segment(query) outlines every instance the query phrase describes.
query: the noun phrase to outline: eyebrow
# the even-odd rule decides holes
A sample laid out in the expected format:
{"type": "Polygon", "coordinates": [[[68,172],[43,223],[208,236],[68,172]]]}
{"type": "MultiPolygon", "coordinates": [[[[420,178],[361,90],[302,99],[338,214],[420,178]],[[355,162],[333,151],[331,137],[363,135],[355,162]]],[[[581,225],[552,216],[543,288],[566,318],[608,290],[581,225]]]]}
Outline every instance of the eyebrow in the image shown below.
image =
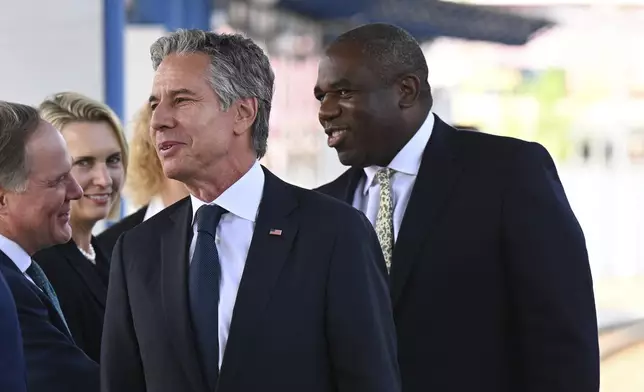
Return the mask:
{"type": "MultiPolygon", "coordinates": [[[[330,89],[333,90],[352,88],[352,84],[348,79],[344,78],[330,84],[330,89]]],[[[317,94],[322,92],[322,88],[320,88],[318,84],[314,88],[314,94],[317,94]]]]}
{"type": "Polygon", "coordinates": [[[352,86],[352,84],[348,79],[344,78],[340,79],[340,80],[333,83],[331,83],[331,87],[335,89],[350,87],[352,86]]]}
{"type": "Polygon", "coordinates": [[[47,178],[44,181],[45,184],[50,185],[57,183],[61,178],[71,173],[71,167],[70,170],[61,171],[54,175],[50,175],[52,176],[47,178]]]}
{"type": "MultiPolygon", "coordinates": [[[[77,162],[83,160],[93,160],[97,159],[97,157],[92,155],[84,155],[80,156],[77,156],[73,157],[73,162],[77,162]]],[[[120,151],[114,151],[108,154],[108,158],[117,155],[122,155],[122,151],[118,150],[120,151]]]]}
{"type": "MultiPolygon", "coordinates": [[[[188,95],[195,96],[196,94],[192,91],[188,89],[183,88],[181,89],[173,90],[169,91],[169,95],[172,97],[176,97],[178,95],[188,95]]],[[[149,104],[150,103],[158,101],[157,97],[153,95],[150,95],[148,99],[149,104]]]]}
{"type": "Polygon", "coordinates": [[[89,156],[83,156],[73,157],[73,162],[76,162],[84,160],[92,160],[96,158],[92,156],[87,155],[89,156]]]}

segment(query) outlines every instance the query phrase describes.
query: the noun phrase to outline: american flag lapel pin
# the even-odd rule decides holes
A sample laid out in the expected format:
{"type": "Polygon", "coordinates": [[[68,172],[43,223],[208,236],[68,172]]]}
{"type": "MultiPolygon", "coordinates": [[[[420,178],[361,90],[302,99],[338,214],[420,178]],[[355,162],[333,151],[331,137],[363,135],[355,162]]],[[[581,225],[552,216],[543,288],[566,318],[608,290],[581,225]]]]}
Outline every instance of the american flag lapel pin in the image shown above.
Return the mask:
{"type": "Polygon", "coordinates": [[[269,231],[269,235],[280,236],[282,235],[282,230],[280,229],[272,229],[269,231]]]}

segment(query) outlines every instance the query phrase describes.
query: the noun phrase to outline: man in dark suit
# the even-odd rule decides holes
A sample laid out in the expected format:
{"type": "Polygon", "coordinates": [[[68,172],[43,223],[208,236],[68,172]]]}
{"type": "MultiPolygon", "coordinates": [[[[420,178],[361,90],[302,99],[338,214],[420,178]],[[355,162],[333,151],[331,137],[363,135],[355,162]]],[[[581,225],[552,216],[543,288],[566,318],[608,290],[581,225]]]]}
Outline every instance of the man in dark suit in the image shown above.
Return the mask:
{"type": "Polygon", "coordinates": [[[120,236],[113,253],[101,357],[103,392],[186,391],[249,392],[262,391],[299,392],[400,392],[394,328],[386,281],[386,269],[374,231],[362,214],[345,204],[315,192],[298,188],[281,181],[257,162],[265,153],[274,77],[267,57],[255,43],[241,36],[191,30],[177,32],[159,39],[151,48],[155,74],[150,102],[153,112],[150,131],[167,177],[183,182],[192,194],[120,236]]]}
{"type": "Polygon", "coordinates": [[[25,361],[22,344],[22,339],[18,321],[17,311],[15,305],[13,297],[7,285],[2,273],[0,273],[0,391],[27,392],[25,361]]]}
{"type": "Polygon", "coordinates": [[[70,174],[71,162],[64,139],[49,123],[41,120],[35,108],[18,104],[0,102],[0,271],[4,276],[15,300],[20,325],[27,370],[28,391],[33,392],[90,392],[99,390],[99,366],[86,356],[75,344],[67,326],[55,293],[43,271],[31,258],[34,253],[47,247],[69,241],[71,234],[69,223],[70,200],[81,198],[82,190],[70,174]]]}
{"type": "Polygon", "coordinates": [[[398,338],[400,370],[404,392],[517,392],[597,392],[599,387],[598,339],[593,290],[584,236],[568,202],[551,158],[542,145],[454,129],[431,113],[432,101],[425,58],[416,41],[406,31],[388,24],[370,24],[345,33],[329,46],[321,60],[315,94],[321,103],[318,116],[328,135],[328,145],[336,149],[341,163],[352,167],[334,181],[318,189],[363,211],[375,227],[390,271],[390,287],[398,338]]]}

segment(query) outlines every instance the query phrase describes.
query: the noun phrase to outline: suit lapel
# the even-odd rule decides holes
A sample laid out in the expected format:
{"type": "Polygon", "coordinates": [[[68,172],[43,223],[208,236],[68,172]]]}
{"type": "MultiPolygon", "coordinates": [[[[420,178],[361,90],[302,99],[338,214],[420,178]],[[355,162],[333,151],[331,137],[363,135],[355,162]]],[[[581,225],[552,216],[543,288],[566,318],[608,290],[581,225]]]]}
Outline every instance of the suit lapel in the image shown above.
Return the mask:
{"type": "Polygon", "coordinates": [[[221,390],[228,390],[227,385],[233,381],[236,372],[242,364],[245,352],[253,346],[253,342],[271,295],[272,290],[289,255],[298,227],[295,217],[290,215],[297,205],[297,199],[292,186],[286,184],[264,168],[265,176],[265,184],[253,235],[243,274],[238,291],[220,375],[219,384],[221,390]],[[275,229],[282,232],[270,234],[275,229]]]}
{"type": "MultiPolygon", "coordinates": [[[[57,248],[57,250],[80,276],[85,285],[87,286],[94,297],[101,305],[104,309],[106,301],[107,288],[101,279],[98,271],[76,248],[76,244],[72,241],[57,248]]],[[[97,249],[95,250],[98,252],[101,250],[97,249]]]]}
{"type": "Polygon", "coordinates": [[[32,291],[36,294],[47,308],[51,323],[71,341],[75,343],[74,339],[68,326],[61,316],[65,317],[61,310],[61,314],[54,305],[49,296],[42,291],[35,283],[29,282],[29,286],[32,291]]]}
{"type": "Polygon", "coordinates": [[[400,297],[422,244],[427,241],[436,228],[437,221],[462,170],[454,158],[450,146],[450,133],[455,131],[436,116],[436,120],[430,141],[424,151],[421,164],[401,226],[394,249],[390,279],[392,302],[394,306],[400,297]]]}
{"type": "Polygon", "coordinates": [[[317,189],[318,191],[331,196],[337,199],[342,200],[349,204],[352,204],[357,186],[358,186],[364,174],[364,170],[353,167],[345,171],[342,175],[332,182],[325,185],[317,189]]]}
{"type": "Polygon", "coordinates": [[[23,279],[29,288],[40,300],[46,307],[52,324],[72,342],[75,342],[67,326],[60,316],[54,305],[46,294],[34,283],[29,280],[9,257],[4,252],[0,251],[0,263],[4,263],[6,267],[13,271],[23,279]]]}
{"type": "Polygon", "coordinates": [[[186,198],[178,203],[182,203],[170,216],[170,221],[166,224],[160,223],[161,236],[162,299],[166,315],[166,322],[170,331],[170,338],[178,355],[179,361],[182,365],[191,383],[191,390],[198,391],[206,390],[206,386],[197,357],[196,343],[192,329],[189,308],[187,280],[189,246],[192,236],[191,222],[192,218],[190,199],[186,198]]]}
{"type": "Polygon", "coordinates": [[[355,194],[357,188],[361,180],[364,176],[364,170],[359,168],[351,168],[346,172],[347,178],[345,183],[346,185],[343,190],[343,199],[348,203],[352,205],[355,194]]]}

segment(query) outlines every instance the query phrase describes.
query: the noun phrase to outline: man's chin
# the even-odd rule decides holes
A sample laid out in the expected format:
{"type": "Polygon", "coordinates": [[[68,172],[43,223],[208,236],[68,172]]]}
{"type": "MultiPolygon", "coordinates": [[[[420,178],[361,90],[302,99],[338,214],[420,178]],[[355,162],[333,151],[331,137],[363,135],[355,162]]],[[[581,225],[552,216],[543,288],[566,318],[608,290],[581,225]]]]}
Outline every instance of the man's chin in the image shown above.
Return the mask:
{"type": "Polygon", "coordinates": [[[344,151],[337,150],[338,159],[342,165],[354,167],[355,166],[362,166],[362,163],[355,151],[351,151],[343,150],[344,151]]]}
{"type": "Polygon", "coordinates": [[[164,174],[167,178],[181,182],[185,179],[186,175],[186,170],[182,167],[177,165],[169,164],[163,164],[163,170],[164,174]]]}
{"type": "Polygon", "coordinates": [[[68,224],[58,228],[56,235],[54,239],[55,244],[61,244],[69,242],[72,237],[72,231],[71,227],[68,222],[68,224]]]}

